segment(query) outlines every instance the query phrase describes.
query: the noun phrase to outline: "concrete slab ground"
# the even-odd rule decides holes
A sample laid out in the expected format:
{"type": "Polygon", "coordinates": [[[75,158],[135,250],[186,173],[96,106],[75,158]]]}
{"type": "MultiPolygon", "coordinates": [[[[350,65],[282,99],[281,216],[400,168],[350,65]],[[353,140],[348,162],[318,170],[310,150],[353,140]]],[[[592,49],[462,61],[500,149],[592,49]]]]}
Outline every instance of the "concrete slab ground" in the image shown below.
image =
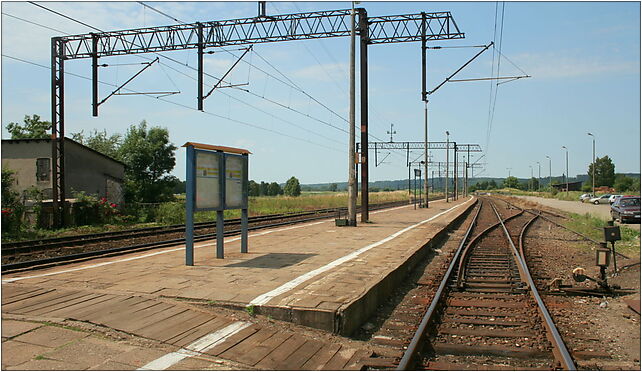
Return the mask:
{"type": "MultiPolygon", "coordinates": [[[[348,335],[370,315],[435,241],[447,234],[447,227],[473,205],[473,199],[462,199],[456,202],[434,201],[429,209],[414,209],[408,206],[373,212],[369,223],[355,227],[336,227],[332,219],[251,233],[249,241],[249,253],[241,254],[239,238],[226,238],[226,259],[215,259],[215,242],[196,243],[194,267],[184,266],[184,246],[169,248],[2,276],[2,314],[7,314],[80,320],[189,350],[185,352],[175,351],[156,360],[150,369],[214,366],[213,357],[234,361],[253,368],[283,369],[358,368],[358,360],[369,355],[367,351],[309,340],[296,334],[271,331],[189,307],[189,301],[242,307],[296,323],[348,335]]],[[[3,337],[3,349],[10,348],[13,359],[6,365],[41,368],[43,352],[54,360],[82,369],[102,369],[117,368],[116,363],[139,368],[141,363],[128,362],[124,356],[129,354],[137,355],[138,350],[103,342],[69,330],[40,329],[9,323],[15,330],[3,337]],[[76,366],[78,353],[87,354],[87,350],[93,350],[86,360],[89,365],[76,366]],[[116,353],[120,358],[110,359],[116,353]]]]}

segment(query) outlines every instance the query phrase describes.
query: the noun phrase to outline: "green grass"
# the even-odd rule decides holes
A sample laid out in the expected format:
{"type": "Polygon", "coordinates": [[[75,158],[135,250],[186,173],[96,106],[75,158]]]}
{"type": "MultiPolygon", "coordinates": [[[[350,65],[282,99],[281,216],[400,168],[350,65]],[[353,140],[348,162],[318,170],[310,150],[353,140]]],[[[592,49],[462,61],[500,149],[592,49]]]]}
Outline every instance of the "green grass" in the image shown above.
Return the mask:
{"type": "MultiPolygon", "coordinates": [[[[581,233],[597,241],[604,241],[603,227],[606,226],[606,221],[588,214],[589,213],[583,215],[571,213],[570,216],[570,220],[564,223],[565,226],[571,229],[581,233]]],[[[629,227],[620,224],[620,228],[622,240],[617,242],[616,243],[616,250],[621,253],[631,256],[640,256],[640,232],[629,227]]]]}
{"type": "MultiPolygon", "coordinates": [[[[157,214],[157,222],[145,223],[131,223],[84,226],[54,230],[38,229],[32,228],[21,232],[19,236],[6,236],[9,234],[2,234],[2,242],[42,239],[122,230],[185,223],[185,202],[184,195],[177,195],[178,201],[160,204],[157,214]]],[[[318,209],[344,207],[348,204],[347,192],[335,192],[323,191],[321,192],[303,192],[299,197],[275,196],[250,197],[248,209],[250,216],[300,212],[318,209]]],[[[373,204],[397,201],[408,200],[407,189],[388,192],[374,192],[369,194],[369,202],[373,204]]],[[[215,221],[217,212],[209,212],[196,212],[195,217],[195,222],[215,221]]],[[[241,210],[226,210],[224,214],[225,218],[240,218],[241,210]]],[[[360,205],[361,200],[359,196],[356,203],[360,205]]]]}

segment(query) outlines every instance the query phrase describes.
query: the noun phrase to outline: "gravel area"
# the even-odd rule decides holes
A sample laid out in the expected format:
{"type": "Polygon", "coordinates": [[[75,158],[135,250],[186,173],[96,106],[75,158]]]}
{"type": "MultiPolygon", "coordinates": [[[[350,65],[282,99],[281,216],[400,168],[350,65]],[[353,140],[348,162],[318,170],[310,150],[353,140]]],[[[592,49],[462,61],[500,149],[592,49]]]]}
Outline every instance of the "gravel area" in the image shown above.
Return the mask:
{"type": "MultiPolygon", "coordinates": [[[[611,220],[610,211],[610,204],[602,204],[596,205],[588,203],[582,203],[579,201],[565,201],[554,199],[529,196],[514,196],[512,197],[528,200],[546,206],[558,209],[563,211],[580,214],[582,215],[588,213],[592,216],[606,220],[611,220]]],[[[622,225],[624,225],[633,229],[640,231],[640,223],[627,223],[622,225]]]]}

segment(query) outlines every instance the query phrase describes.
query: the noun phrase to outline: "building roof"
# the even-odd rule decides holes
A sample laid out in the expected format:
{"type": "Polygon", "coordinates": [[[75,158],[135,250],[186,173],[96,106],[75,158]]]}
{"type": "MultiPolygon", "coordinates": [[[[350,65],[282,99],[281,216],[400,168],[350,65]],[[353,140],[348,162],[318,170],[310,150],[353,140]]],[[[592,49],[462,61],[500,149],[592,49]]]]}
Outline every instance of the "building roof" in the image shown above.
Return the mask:
{"type": "MultiPolygon", "coordinates": [[[[92,152],[108,159],[112,161],[126,166],[126,164],[120,161],[102,153],[84,145],[65,136],[65,142],[70,142],[75,144],[88,151],[92,152]]],[[[3,139],[2,144],[8,143],[9,144],[15,143],[42,142],[51,142],[51,138],[40,138],[42,139],[34,138],[29,138],[25,139],[3,139]]]]}
{"type": "Polygon", "coordinates": [[[192,146],[197,149],[210,150],[217,151],[221,151],[229,153],[244,154],[252,154],[249,150],[238,148],[229,147],[197,143],[193,142],[186,142],[182,147],[192,146]]]}

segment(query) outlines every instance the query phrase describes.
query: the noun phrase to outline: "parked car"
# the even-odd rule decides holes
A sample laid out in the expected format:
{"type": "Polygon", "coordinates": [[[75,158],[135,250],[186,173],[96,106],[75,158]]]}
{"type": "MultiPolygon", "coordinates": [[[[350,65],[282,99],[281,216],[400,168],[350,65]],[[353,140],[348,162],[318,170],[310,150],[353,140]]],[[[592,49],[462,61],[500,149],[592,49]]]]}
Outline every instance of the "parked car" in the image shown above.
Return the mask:
{"type": "Polygon", "coordinates": [[[589,198],[589,202],[595,204],[595,205],[600,204],[607,204],[611,195],[610,194],[606,194],[598,197],[594,197],[590,199],[589,198]]]}
{"type": "Polygon", "coordinates": [[[609,204],[613,204],[616,200],[618,198],[622,196],[623,195],[611,195],[609,199],[609,204]]]}
{"type": "Polygon", "coordinates": [[[589,193],[584,193],[586,194],[582,194],[579,198],[579,200],[583,203],[593,197],[593,194],[589,193]]]}
{"type": "Polygon", "coordinates": [[[628,221],[637,220],[639,223],[641,214],[640,207],[640,196],[620,196],[611,206],[611,216],[613,220],[618,220],[622,223],[628,221]]]}

